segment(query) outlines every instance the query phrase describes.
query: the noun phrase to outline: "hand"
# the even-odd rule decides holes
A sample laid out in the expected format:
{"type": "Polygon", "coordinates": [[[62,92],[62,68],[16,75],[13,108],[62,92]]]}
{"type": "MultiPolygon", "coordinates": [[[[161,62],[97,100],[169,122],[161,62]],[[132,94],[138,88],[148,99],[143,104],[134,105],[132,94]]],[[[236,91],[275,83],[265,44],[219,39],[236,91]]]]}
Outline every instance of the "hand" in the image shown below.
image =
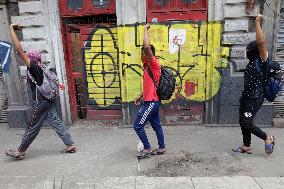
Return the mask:
{"type": "Polygon", "coordinates": [[[263,19],[263,15],[259,14],[258,14],[255,21],[257,22],[261,22],[263,19]]]}
{"type": "Polygon", "coordinates": [[[10,25],[10,27],[14,29],[19,29],[19,23],[15,22],[10,25]]]}
{"type": "Polygon", "coordinates": [[[60,90],[64,90],[65,88],[66,87],[62,84],[58,84],[60,90]]]}
{"type": "Polygon", "coordinates": [[[147,31],[150,27],[150,25],[148,24],[147,25],[146,23],[145,28],[147,31]]]}
{"type": "Polygon", "coordinates": [[[141,103],[142,97],[138,97],[135,101],[135,105],[140,105],[141,103]]]}
{"type": "Polygon", "coordinates": [[[254,9],[255,5],[255,0],[248,0],[246,8],[248,14],[251,15],[254,9]]]}

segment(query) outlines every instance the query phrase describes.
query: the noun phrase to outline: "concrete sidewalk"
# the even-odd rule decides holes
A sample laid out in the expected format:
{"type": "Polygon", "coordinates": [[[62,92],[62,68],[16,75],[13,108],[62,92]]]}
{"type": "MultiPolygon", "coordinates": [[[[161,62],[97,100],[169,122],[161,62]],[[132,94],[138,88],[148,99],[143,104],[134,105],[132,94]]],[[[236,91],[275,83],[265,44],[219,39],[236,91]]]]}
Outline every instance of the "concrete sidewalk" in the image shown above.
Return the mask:
{"type": "Polygon", "coordinates": [[[240,176],[236,177],[112,177],[96,178],[85,180],[78,181],[78,180],[69,178],[65,178],[59,179],[61,181],[57,181],[51,178],[45,178],[39,182],[35,177],[17,177],[12,179],[7,177],[0,177],[0,179],[4,181],[0,183],[0,188],[11,189],[283,189],[284,178],[276,177],[251,177],[240,176]]]}
{"type": "MultiPolygon", "coordinates": [[[[284,164],[284,152],[282,148],[284,141],[284,129],[268,128],[264,130],[276,136],[276,150],[271,156],[266,156],[264,152],[264,145],[262,141],[254,137],[252,145],[253,151],[252,155],[232,153],[231,149],[235,146],[241,144],[241,133],[240,128],[207,128],[199,126],[164,127],[167,149],[167,154],[160,156],[155,156],[137,162],[135,155],[137,151],[137,137],[133,129],[127,128],[93,126],[92,122],[76,123],[70,130],[78,148],[78,152],[74,154],[63,154],[59,152],[65,147],[52,129],[42,129],[39,135],[27,151],[26,159],[19,161],[14,161],[4,156],[5,148],[15,148],[19,145],[24,130],[8,129],[6,125],[0,125],[0,149],[1,153],[0,160],[0,188],[52,188],[55,182],[56,188],[60,188],[62,182],[62,188],[95,188],[101,188],[105,185],[109,188],[115,188],[113,184],[120,183],[116,187],[125,188],[143,188],[151,188],[150,183],[154,183],[162,188],[170,188],[170,182],[176,188],[182,188],[182,182],[189,188],[194,185],[194,188],[215,188],[227,188],[222,184],[227,184],[231,188],[269,188],[284,188],[284,164]],[[164,182],[168,187],[162,187],[164,182]],[[272,183],[274,187],[267,187],[272,183]]],[[[147,131],[153,148],[157,145],[156,138],[154,133],[150,127],[147,131]]]]}

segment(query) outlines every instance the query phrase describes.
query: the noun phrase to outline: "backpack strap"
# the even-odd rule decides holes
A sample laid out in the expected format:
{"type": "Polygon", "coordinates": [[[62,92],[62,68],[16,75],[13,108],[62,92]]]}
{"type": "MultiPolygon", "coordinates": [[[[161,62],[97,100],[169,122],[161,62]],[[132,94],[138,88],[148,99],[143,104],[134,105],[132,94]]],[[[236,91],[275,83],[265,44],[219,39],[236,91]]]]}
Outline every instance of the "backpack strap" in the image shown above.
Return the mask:
{"type": "Polygon", "coordinates": [[[256,69],[258,73],[261,73],[262,69],[260,64],[260,60],[258,59],[256,59],[255,62],[256,69]]]}
{"type": "Polygon", "coordinates": [[[38,102],[38,93],[37,95],[38,92],[37,87],[37,83],[33,77],[30,73],[28,69],[27,72],[27,76],[35,85],[35,91],[36,89],[35,93],[36,97],[36,102],[38,102]]]}
{"type": "Polygon", "coordinates": [[[263,77],[264,78],[260,78],[262,82],[264,89],[268,83],[270,79],[269,80],[268,69],[268,64],[270,64],[270,60],[267,60],[267,63],[264,65],[260,65],[262,64],[260,59],[257,59],[255,62],[256,69],[258,73],[261,73],[262,71],[263,77]]]}
{"type": "Polygon", "coordinates": [[[158,88],[156,80],[154,78],[152,71],[151,71],[149,66],[147,66],[147,71],[149,75],[152,79],[156,88],[158,88]]]}

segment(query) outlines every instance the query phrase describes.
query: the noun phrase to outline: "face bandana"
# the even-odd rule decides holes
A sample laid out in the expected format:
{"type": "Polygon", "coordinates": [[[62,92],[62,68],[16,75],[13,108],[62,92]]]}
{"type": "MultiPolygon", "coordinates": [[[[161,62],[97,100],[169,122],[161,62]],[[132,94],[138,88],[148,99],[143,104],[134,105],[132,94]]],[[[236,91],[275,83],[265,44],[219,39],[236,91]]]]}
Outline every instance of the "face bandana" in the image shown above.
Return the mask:
{"type": "Polygon", "coordinates": [[[142,59],[143,66],[144,68],[148,65],[150,65],[150,62],[147,57],[143,56],[142,59]]]}
{"type": "Polygon", "coordinates": [[[251,61],[254,61],[260,57],[258,46],[257,42],[255,41],[253,41],[249,43],[246,49],[247,54],[247,58],[251,61]]]}
{"type": "Polygon", "coordinates": [[[39,51],[40,50],[34,49],[29,49],[26,53],[26,54],[29,58],[29,59],[37,64],[41,64],[41,55],[39,51]]]}

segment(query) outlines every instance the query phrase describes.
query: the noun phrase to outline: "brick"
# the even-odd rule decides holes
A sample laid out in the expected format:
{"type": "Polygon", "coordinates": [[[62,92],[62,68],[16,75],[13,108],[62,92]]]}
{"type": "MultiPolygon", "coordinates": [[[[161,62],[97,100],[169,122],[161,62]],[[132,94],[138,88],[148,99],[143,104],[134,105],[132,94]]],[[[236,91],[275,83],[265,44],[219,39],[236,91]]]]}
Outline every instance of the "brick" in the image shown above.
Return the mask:
{"type": "Polygon", "coordinates": [[[246,10],[246,6],[244,5],[228,5],[224,6],[224,17],[227,18],[238,18],[242,17],[247,16],[246,10]]]}
{"type": "Polygon", "coordinates": [[[248,32],[249,30],[249,20],[247,19],[238,19],[230,20],[226,19],[225,22],[224,26],[224,30],[225,32],[236,31],[244,31],[248,32]]]}
{"type": "Polygon", "coordinates": [[[254,33],[229,33],[231,34],[226,33],[228,34],[223,34],[223,44],[242,44],[246,45],[251,41],[255,40],[256,38],[256,34],[254,33]]]}
{"type": "Polygon", "coordinates": [[[282,118],[273,118],[273,127],[282,128],[284,128],[284,119],[282,118]]]}
{"type": "Polygon", "coordinates": [[[234,4],[245,3],[249,2],[246,0],[226,0],[226,3],[229,4],[234,4]]]}
{"type": "Polygon", "coordinates": [[[231,59],[236,63],[232,63],[234,68],[234,72],[240,72],[245,69],[247,65],[249,62],[249,60],[247,59],[231,59]]]}
{"type": "Polygon", "coordinates": [[[25,27],[34,26],[44,26],[45,24],[45,20],[43,15],[41,14],[37,14],[39,15],[23,16],[16,16],[12,17],[12,22],[18,22],[21,26],[25,27]]]}
{"type": "Polygon", "coordinates": [[[21,14],[25,13],[29,13],[42,12],[43,8],[42,2],[40,1],[30,1],[28,2],[18,2],[19,9],[19,13],[21,14]]]}
{"type": "Polygon", "coordinates": [[[239,4],[237,5],[228,5],[224,6],[224,18],[237,18],[249,16],[256,16],[258,11],[259,13],[260,11],[260,6],[258,5],[255,6],[254,10],[253,10],[251,15],[248,15],[246,11],[246,4],[239,4]]]}
{"type": "Polygon", "coordinates": [[[245,60],[246,56],[246,46],[233,46],[230,51],[230,57],[237,58],[244,58],[245,60]]]}
{"type": "Polygon", "coordinates": [[[46,33],[46,29],[44,28],[24,28],[22,31],[23,35],[23,39],[26,40],[35,39],[39,40],[40,39],[45,39],[47,38],[46,33]]]}
{"type": "Polygon", "coordinates": [[[23,47],[24,50],[33,49],[37,49],[42,52],[47,51],[47,49],[46,42],[44,41],[22,41],[21,43],[23,47]]]}

